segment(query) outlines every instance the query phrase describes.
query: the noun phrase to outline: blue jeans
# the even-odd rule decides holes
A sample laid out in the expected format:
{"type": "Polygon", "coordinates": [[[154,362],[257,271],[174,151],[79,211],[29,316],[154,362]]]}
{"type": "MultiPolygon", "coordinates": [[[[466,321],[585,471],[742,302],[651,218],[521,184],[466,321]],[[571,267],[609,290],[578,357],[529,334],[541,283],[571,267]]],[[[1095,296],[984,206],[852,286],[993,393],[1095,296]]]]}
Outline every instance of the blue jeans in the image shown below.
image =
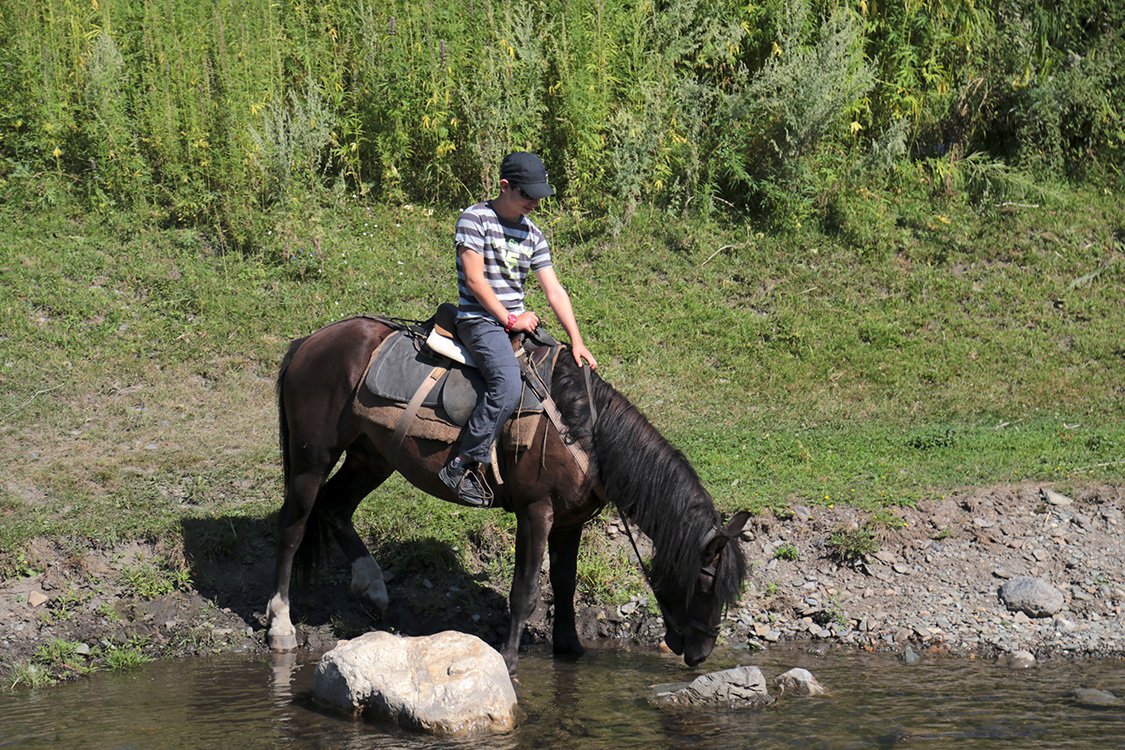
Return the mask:
{"type": "Polygon", "coordinates": [[[489,318],[478,318],[457,321],[458,336],[469,350],[486,384],[485,394],[478,402],[467,423],[458,454],[466,459],[485,464],[491,463],[491,449],[504,424],[520,403],[522,384],[520,366],[514,354],[509,335],[499,323],[489,318]]]}

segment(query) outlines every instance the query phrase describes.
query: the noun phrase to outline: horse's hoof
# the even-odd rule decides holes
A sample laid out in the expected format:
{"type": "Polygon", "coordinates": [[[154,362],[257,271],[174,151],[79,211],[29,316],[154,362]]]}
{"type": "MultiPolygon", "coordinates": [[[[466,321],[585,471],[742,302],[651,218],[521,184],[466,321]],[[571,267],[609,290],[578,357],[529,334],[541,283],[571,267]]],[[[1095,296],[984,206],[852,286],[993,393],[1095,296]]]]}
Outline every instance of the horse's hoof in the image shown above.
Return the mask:
{"type": "Polygon", "coordinates": [[[269,643],[271,651],[278,653],[286,653],[298,650],[298,645],[295,632],[294,634],[276,635],[269,636],[269,643]]]}

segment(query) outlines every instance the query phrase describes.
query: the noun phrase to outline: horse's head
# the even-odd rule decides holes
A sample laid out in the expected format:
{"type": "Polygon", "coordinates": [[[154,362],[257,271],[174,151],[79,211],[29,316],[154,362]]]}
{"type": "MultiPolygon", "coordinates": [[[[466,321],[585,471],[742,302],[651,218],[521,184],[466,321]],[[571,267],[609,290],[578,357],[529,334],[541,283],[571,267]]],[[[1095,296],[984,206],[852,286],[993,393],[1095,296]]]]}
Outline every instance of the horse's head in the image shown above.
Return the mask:
{"type": "Polygon", "coordinates": [[[717,526],[702,541],[699,553],[698,571],[685,591],[675,592],[669,591],[655,592],[662,609],[667,630],[664,643],[677,655],[682,655],[687,666],[694,667],[703,662],[714,648],[725,607],[737,600],[744,568],[736,540],[751,514],[743,511],[738,513],[723,527],[717,526]]]}

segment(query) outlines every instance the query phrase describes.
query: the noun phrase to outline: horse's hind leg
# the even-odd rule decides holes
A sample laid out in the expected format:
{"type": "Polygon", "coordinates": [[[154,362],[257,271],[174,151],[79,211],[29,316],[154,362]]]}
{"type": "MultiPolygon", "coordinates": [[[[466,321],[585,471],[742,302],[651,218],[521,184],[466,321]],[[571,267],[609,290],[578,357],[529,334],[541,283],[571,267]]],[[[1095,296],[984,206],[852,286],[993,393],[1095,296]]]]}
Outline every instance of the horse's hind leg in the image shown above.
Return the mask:
{"type": "Polygon", "coordinates": [[[294,559],[304,537],[308,520],[324,477],[324,471],[308,470],[291,475],[286,487],[286,498],[280,513],[278,551],[275,570],[275,588],[266,610],[268,644],[272,650],[281,652],[292,651],[297,648],[296,631],[291,621],[289,595],[294,559]]]}
{"type": "Polygon", "coordinates": [[[355,511],[362,500],[393,474],[394,470],[368,446],[360,442],[349,448],[345,462],[322,489],[318,501],[319,509],[350,564],[352,572],[350,591],[376,608],[380,615],[385,613],[389,600],[381,568],[356,532],[352,520],[355,511]]]}
{"type": "Polygon", "coordinates": [[[322,468],[310,468],[293,475],[287,488],[287,498],[281,513],[275,592],[267,607],[268,641],[273,651],[289,651],[297,649],[296,630],[290,618],[289,594],[294,560],[306,533],[318,534],[316,527],[320,523],[330,530],[352,567],[351,593],[358,595],[382,613],[386,610],[389,600],[381,569],[355,531],[350,519],[361,500],[394,472],[379,459],[372,459],[369,452],[358,444],[350,448],[343,464],[327,482],[323,482],[326,470],[322,468]]]}

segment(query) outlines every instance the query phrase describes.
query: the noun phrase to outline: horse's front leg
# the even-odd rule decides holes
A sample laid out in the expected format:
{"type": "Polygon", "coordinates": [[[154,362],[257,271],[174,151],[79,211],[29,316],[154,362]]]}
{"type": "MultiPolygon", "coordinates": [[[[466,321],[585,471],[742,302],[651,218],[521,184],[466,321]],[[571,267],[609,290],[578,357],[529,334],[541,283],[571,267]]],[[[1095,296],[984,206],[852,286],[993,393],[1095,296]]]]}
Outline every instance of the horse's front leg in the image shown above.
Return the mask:
{"type": "Polygon", "coordinates": [[[549,537],[550,570],[549,575],[554,598],[553,649],[555,654],[576,657],[582,656],[586,650],[581,644],[577,633],[574,600],[576,589],[577,561],[583,526],[552,530],[549,537]]]}
{"type": "Polygon", "coordinates": [[[549,497],[518,510],[513,581],[510,594],[510,625],[507,640],[501,651],[510,674],[514,674],[518,663],[518,650],[524,628],[538,601],[539,574],[553,518],[552,506],[549,497]]]}

